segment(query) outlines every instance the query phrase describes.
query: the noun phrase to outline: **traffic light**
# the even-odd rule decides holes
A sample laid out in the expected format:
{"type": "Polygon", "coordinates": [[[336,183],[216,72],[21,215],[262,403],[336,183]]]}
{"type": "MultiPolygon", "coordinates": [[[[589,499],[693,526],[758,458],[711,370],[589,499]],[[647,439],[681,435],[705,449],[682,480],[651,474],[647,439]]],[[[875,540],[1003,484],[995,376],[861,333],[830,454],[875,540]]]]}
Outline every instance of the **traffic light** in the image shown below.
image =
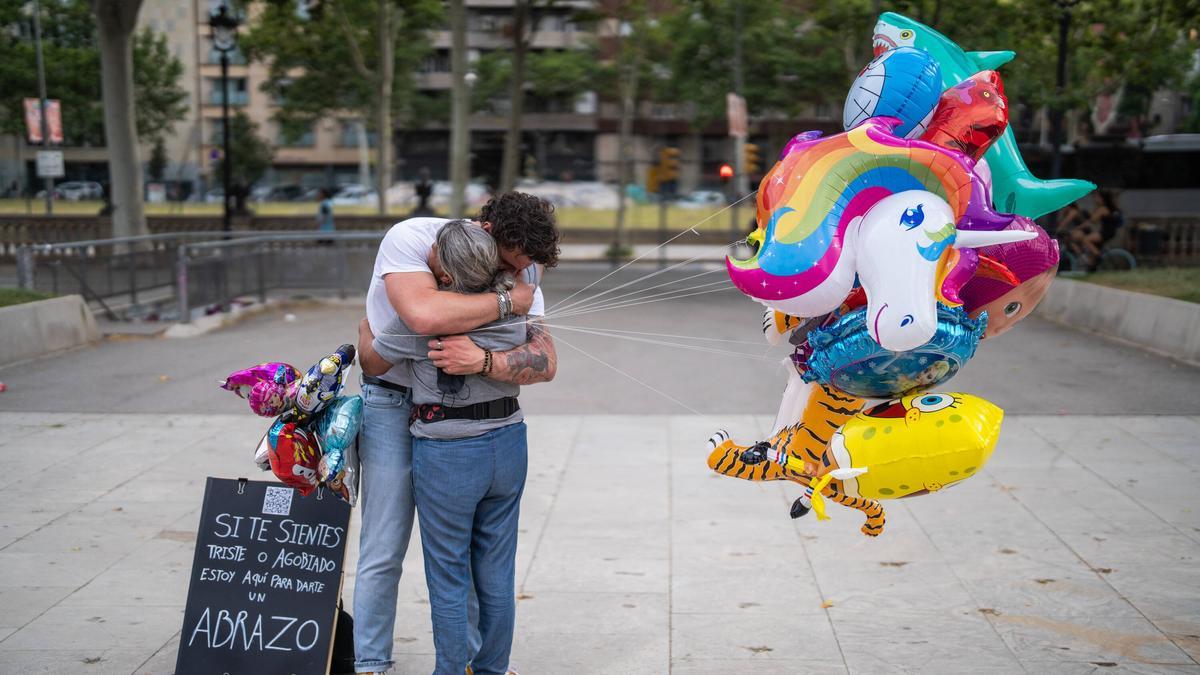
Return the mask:
{"type": "Polygon", "coordinates": [[[734,175],[734,169],[731,165],[726,163],[721,165],[719,169],[719,176],[723,182],[728,182],[734,175]]]}
{"type": "Polygon", "coordinates": [[[646,181],[646,189],[648,193],[654,194],[660,192],[661,180],[661,171],[659,165],[652,165],[647,168],[646,181]]]}
{"type": "Polygon", "coordinates": [[[665,147],[660,150],[659,157],[659,177],[661,182],[678,181],[680,157],[681,152],[678,148],[672,147],[665,147]]]}
{"type": "Polygon", "coordinates": [[[746,176],[751,177],[757,176],[761,170],[761,157],[759,153],[759,147],[755,144],[747,143],[744,145],[743,162],[744,172],[746,176]]]}

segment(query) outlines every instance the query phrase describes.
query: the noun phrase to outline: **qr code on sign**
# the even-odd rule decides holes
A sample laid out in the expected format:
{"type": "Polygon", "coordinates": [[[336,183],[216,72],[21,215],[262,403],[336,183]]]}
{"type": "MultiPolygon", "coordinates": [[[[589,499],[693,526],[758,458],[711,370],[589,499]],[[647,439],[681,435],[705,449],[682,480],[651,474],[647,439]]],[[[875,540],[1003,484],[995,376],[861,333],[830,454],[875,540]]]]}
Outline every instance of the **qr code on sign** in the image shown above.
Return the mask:
{"type": "Polygon", "coordinates": [[[290,515],[290,511],[294,489],[287,487],[267,486],[262,509],[263,514],[285,516],[290,515]]]}

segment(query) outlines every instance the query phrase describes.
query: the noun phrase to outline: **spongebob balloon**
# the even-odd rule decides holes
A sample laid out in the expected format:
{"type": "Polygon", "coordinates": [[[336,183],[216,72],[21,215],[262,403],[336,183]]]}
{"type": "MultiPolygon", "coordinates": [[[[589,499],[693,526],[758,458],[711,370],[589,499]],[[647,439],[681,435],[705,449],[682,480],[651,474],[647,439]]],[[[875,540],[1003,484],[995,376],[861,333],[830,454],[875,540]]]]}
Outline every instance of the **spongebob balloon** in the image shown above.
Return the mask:
{"type": "Polygon", "coordinates": [[[772,438],[749,447],[736,445],[723,431],[710,438],[709,467],[721,474],[755,481],[791,480],[806,486],[806,492],[792,506],[792,517],[799,517],[813,509],[821,520],[825,520],[824,498],[863,512],[867,519],[861,531],[868,536],[878,536],[883,530],[886,515],[879,501],[934,493],[977,474],[990,457],[998,437],[1004,412],[992,403],[973,395],[957,393],[925,393],[872,407],[849,418],[822,449],[815,448],[799,425],[783,429],[772,438]]]}

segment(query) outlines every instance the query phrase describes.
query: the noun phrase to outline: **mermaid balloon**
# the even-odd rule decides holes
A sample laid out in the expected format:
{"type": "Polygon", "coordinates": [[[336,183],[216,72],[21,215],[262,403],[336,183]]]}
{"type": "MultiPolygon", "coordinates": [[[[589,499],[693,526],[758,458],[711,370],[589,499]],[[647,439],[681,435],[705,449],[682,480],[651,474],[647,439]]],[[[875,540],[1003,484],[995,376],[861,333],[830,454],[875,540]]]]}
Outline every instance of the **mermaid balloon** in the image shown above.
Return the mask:
{"type": "Polygon", "coordinates": [[[988,322],[984,337],[995,337],[1005,332],[1031,312],[1046,294],[1057,272],[1060,254],[1057,242],[1031,220],[1018,216],[1008,229],[1035,233],[1035,238],[1024,241],[995,245],[980,249],[981,255],[998,263],[1011,272],[1011,276],[979,272],[960,289],[965,308],[972,318],[987,312],[988,322]]]}

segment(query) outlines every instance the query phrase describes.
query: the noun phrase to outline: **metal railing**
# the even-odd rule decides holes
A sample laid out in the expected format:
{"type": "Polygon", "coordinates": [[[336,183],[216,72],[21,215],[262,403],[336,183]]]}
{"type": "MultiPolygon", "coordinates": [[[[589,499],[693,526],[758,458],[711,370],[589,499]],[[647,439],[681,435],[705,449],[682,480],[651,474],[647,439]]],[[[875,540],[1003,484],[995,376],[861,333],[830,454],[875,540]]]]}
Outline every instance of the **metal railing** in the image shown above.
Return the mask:
{"type": "Polygon", "coordinates": [[[179,321],[188,322],[198,307],[219,307],[225,311],[236,298],[254,295],[262,302],[271,290],[333,290],[343,299],[351,291],[365,292],[370,280],[369,273],[383,232],[345,232],[327,233],[306,231],[291,233],[272,233],[235,239],[194,243],[179,246],[176,264],[176,298],[179,321]]]}
{"type": "Polygon", "coordinates": [[[377,245],[384,232],[331,232],[293,231],[187,232],[21,246],[16,251],[18,284],[24,288],[59,294],[80,294],[92,306],[111,320],[153,317],[163,318],[177,312],[175,319],[188,323],[196,310],[212,308],[227,310],[236,298],[253,295],[265,301],[267,292],[276,289],[333,289],[343,298],[350,289],[365,290],[377,245]]]}

